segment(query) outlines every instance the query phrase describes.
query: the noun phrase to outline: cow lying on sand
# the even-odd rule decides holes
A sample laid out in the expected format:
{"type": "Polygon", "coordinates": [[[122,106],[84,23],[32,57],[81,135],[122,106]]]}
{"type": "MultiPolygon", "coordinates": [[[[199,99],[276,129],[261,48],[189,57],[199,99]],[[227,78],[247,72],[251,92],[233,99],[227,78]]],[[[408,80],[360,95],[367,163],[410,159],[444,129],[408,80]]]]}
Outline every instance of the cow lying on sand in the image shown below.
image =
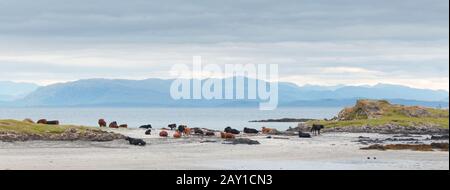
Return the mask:
{"type": "Polygon", "coordinates": [[[58,120],[50,121],[49,121],[45,119],[41,119],[36,123],[40,124],[53,125],[59,125],[59,121],[58,120]]]}
{"type": "Polygon", "coordinates": [[[125,140],[129,141],[129,142],[131,145],[144,146],[146,145],[146,142],[145,141],[141,139],[137,139],[129,137],[128,136],[125,140]]]}
{"type": "Polygon", "coordinates": [[[235,135],[231,133],[221,132],[221,138],[226,139],[235,139],[235,135]]]}
{"type": "Polygon", "coordinates": [[[238,134],[240,134],[240,131],[236,129],[230,128],[232,127],[226,127],[224,131],[225,133],[229,133],[237,135],[238,134]]]}
{"type": "Polygon", "coordinates": [[[274,132],[274,129],[263,127],[262,128],[262,133],[264,134],[268,134],[272,132],[273,130],[274,132]]]}
{"type": "Polygon", "coordinates": [[[250,128],[244,128],[244,133],[251,134],[257,134],[260,132],[258,130],[250,128]]]}

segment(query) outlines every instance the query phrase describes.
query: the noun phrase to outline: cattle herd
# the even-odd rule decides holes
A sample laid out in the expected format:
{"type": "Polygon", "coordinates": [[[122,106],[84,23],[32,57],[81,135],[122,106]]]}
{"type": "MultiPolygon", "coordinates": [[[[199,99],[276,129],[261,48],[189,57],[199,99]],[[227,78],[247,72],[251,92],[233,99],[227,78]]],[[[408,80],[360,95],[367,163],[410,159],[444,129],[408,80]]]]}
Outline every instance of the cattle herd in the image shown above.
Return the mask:
{"type": "MultiPolygon", "coordinates": [[[[159,134],[160,137],[169,137],[169,131],[175,131],[173,134],[173,138],[180,138],[183,136],[197,135],[204,136],[216,136],[216,131],[211,130],[204,128],[190,128],[185,125],[169,124],[166,128],[162,128],[159,134]]],[[[259,133],[271,135],[274,134],[280,134],[276,129],[262,127],[261,132],[256,129],[244,127],[243,133],[248,134],[259,134],[259,133]]],[[[224,139],[235,139],[237,134],[238,135],[242,132],[229,126],[220,133],[220,137],[224,139]]],[[[124,128],[128,128],[128,124],[118,124],[115,120],[108,124],[105,119],[99,119],[97,124],[101,127],[108,127],[113,129],[124,128]]],[[[134,145],[145,146],[146,142],[141,139],[136,139],[129,137],[125,138],[130,144],[134,145]]],[[[313,135],[320,135],[320,131],[326,127],[323,125],[313,124],[310,131],[313,135]]],[[[54,125],[58,125],[61,123],[57,120],[53,120],[41,119],[36,122],[37,124],[54,125]]],[[[145,129],[145,135],[151,135],[153,129],[151,124],[147,124],[139,127],[141,129],[145,129]]],[[[311,138],[311,134],[300,131],[299,130],[298,135],[301,138],[311,138]]],[[[30,119],[25,119],[26,122],[35,123],[30,119]]]]}
{"type": "MultiPolygon", "coordinates": [[[[159,134],[160,137],[169,137],[168,131],[175,131],[173,134],[173,138],[180,138],[183,136],[197,135],[206,136],[216,136],[215,131],[204,128],[190,128],[185,125],[169,124],[166,128],[162,128],[159,134]]],[[[263,126],[260,132],[256,129],[244,127],[243,133],[248,134],[260,134],[258,133],[267,134],[278,134],[279,132],[275,129],[264,127],[263,126]]],[[[220,137],[226,139],[234,139],[236,135],[240,135],[241,131],[228,126],[220,133],[220,137]]],[[[312,127],[310,132],[315,135],[320,135],[320,131],[325,127],[322,125],[317,125],[315,123],[312,127]]],[[[141,129],[145,129],[145,135],[152,135],[152,124],[147,124],[139,127],[141,129]]],[[[109,128],[128,128],[127,124],[118,125],[118,124],[115,120],[109,124],[109,128]]],[[[301,138],[311,138],[311,134],[299,131],[298,136],[301,138]]],[[[107,127],[107,122],[103,119],[99,119],[98,123],[100,127],[107,127]]]]}

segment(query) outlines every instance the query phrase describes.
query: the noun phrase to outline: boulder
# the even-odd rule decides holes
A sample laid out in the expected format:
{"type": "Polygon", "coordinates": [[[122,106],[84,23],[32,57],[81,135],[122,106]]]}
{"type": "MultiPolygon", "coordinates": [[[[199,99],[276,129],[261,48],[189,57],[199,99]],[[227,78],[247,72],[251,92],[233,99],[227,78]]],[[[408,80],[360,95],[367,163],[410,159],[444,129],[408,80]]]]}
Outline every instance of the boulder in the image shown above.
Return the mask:
{"type": "Polygon", "coordinates": [[[247,138],[240,138],[236,139],[231,139],[226,141],[227,143],[225,144],[231,144],[235,145],[239,144],[254,145],[259,145],[260,143],[258,141],[249,139],[247,138]]]}
{"type": "Polygon", "coordinates": [[[23,120],[23,122],[30,123],[34,124],[34,121],[31,119],[27,118],[23,120]]]}

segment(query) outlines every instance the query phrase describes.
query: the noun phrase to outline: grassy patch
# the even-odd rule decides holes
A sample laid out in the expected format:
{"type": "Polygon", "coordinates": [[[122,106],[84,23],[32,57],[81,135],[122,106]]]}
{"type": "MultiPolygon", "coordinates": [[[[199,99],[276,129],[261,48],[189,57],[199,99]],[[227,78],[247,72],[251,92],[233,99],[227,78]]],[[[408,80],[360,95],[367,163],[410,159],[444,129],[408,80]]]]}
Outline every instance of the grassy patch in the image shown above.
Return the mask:
{"type": "Polygon", "coordinates": [[[0,120],[0,132],[13,132],[17,133],[34,134],[58,134],[62,133],[68,129],[71,128],[75,128],[82,132],[86,130],[87,129],[96,129],[94,128],[87,127],[68,125],[50,125],[36,124],[25,122],[13,120],[0,120]]]}
{"type": "Polygon", "coordinates": [[[415,106],[411,106],[395,105],[383,100],[358,100],[355,106],[343,109],[335,120],[327,121],[309,121],[308,124],[322,124],[329,128],[338,127],[346,127],[353,126],[351,127],[366,126],[380,126],[388,124],[407,127],[416,126],[431,126],[449,129],[449,110],[437,109],[415,106]]]}
{"type": "Polygon", "coordinates": [[[312,125],[313,124],[324,124],[327,128],[340,127],[346,127],[350,126],[354,127],[365,126],[379,126],[383,125],[390,124],[408,127],[411,126],[427,125],[431,125],[442,128],[449,128],[449,118],[433,118],[435,117],[422,118],[391,116],[386,116],[386,117],[370,119],[362,119],[342,121],[327,121],[321,120],[311,121],[307,122],[312,125]]]}

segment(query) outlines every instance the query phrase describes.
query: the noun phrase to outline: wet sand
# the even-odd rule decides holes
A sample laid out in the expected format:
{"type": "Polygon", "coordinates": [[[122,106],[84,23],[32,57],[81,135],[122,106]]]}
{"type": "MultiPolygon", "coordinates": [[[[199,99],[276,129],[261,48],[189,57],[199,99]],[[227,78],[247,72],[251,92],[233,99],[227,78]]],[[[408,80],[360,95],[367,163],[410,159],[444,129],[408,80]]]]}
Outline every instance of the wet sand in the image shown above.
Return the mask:
{"type": "MultiPolygon", "coordinates": [[[[237,169],[298,170],[310,169],[317,170],[327,169],[336,170],[357,170],[364,169],[377,170],[381,169],[398,170],[410,169],[417,170],[427,169],[438,170],[449,170],[449,153],[441,151],[422,152],[407,150],[392,150],[384,151],[359,149],[366,146],[356,142],[359,136],[375,138],[389,138],[394,135],[350,133],[327,133],[311,139],[303,139],[293,136],[288,139],[269,139],[264,135],[247,137],[259,141],[261,145],[232,145],[222,144],[222,139],[216,138],[185,137],[181,139],[165,138],[157,137],[158,131],[155,130],[151,136],[144,135],[145,130],[137,129],[121,129],[115,131],[132,137],[143,138],[148,143],[146,147],[130,146],[127,141],[119,140],[108,142],[84,142],[80,141],[70,142],[31,141],[25,142],[0,142],[0,170],[28,169],[63,170],[75,169],[100,170],[120,170],[129,169],[138,170],[161,169],[171,169],[193,170],[206,169],[233,170],[237,169]],[[216,141],[201,143],[205,140],[216,141]]],[[[428,136],[421,136],[422,140],[428,136]]]]}

